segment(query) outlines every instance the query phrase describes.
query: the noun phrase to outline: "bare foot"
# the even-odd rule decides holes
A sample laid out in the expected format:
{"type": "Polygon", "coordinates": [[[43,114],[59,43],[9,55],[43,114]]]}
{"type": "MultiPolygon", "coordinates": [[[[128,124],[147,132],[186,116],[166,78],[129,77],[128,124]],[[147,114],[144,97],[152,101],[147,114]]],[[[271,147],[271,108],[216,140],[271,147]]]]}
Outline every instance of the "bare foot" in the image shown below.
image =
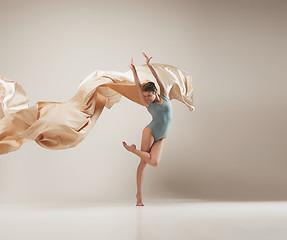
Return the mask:
{"type": "Polygon", "coordinates": [[[129,145],[131,146],[128,145],[124,142],[122,142],[124,147],[129,151],[132,152],[136,149],[136,145],[135,144],[129,145]]]}
{"type": "Polygon", "coordinates": [[[137,201],[136,207],[137,206],[144,206],[144,205],[142,201],[142,195],[137,193],[136,195],[137,201]]]}

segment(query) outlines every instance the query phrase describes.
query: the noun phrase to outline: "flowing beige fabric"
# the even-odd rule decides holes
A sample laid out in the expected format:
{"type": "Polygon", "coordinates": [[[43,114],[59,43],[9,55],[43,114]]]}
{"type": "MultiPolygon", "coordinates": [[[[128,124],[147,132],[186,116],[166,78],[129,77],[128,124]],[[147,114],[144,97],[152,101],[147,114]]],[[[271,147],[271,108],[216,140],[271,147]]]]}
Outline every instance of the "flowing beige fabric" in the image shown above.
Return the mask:
{"type": "MultiPolygon", "coordinates": [[[[133,74],[131,70],[124,73],[112,71],[107,71],[97,70],[81,81],[76,93],[74,97],[65,102],[37,102],[34,106],[30,107],[28,99],[24,90],[17,82],[9,80],[2,76],[0,80],[0,154],[5,154],[16,150],[25,142],[34,140],[38,144],[43,147],[49,149],[59,149],[72,148],[81,142],[87,135],[92,128],[99,117],[104,107],[110,108],[124,96],[134,102],[144,106],[142,102],[133,78],[133,74]]],[[[192,80],[191,76],[186,72],[176,67],[165,64],[154,63],[152,64],[161,80],[168,91],[168,98],[180,101],[186,105],[190,111],[194,111],[192,80]]],[[[140,81],[142,85],[148,81],[154,82],[159,90],[159,87],[148,66],[146,64],[136,67],[140,81]]]]}

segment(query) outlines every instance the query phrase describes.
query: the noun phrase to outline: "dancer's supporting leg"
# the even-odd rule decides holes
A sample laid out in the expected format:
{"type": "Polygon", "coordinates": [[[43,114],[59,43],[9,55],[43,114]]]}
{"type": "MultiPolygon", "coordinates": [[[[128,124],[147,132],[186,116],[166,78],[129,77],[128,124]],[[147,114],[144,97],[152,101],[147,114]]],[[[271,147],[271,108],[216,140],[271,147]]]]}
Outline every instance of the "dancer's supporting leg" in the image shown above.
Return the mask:
{"type": "MultiPolygon", "coordinates": [[[[137,201],[137,206],[144,206],[142,202],[142,193],[143,177],[143,173],[145,168],[147,164],[144,160],[141,159],[137,169],[137,195],[136,193],[137,201]]],[[[143,132],[142,133],[141,150],[144,151],[149,152],[154,141],[154,138],[150,131],[152,131],[148,128],[144,128],[143,132]]]]}

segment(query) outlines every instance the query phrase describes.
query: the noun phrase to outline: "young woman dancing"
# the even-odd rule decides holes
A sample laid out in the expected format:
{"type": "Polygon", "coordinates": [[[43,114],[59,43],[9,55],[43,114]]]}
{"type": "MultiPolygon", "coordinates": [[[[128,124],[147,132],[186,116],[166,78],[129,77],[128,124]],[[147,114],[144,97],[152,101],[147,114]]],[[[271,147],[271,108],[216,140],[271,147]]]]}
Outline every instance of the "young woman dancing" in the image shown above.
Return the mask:
{"type": "Polygon", "coordinates": [[[133,63],[133,58],[131,58],[131,63],[129,66],[133,72],[135,82],[141,98],[146,106],[148,111],[152,116],[152,121],[143,129],[142,133],[141,150],[136,149],[136,144],[128,145],[123,141],[123,146],[129,151],[135,154],[141,158],[140,162],[137,169],[137,192],[136,196],[137,200],[137,206],[144,206],[142,199],[142,190],[143,172],[147,164],[148,164],[154,167],[158,166],[162,153],[164,141],[166,139],[168,131],[172,118],[172,106],[170,100],[167,96],[167,91],[158,76],[153,67],[149,62],[152,57],[148,58],[144,52],[143,54],[146,59],[147,65],[150,69],[158,84],[160,88],[160,95],[158,92],[154,83],[152,82],[148,82],[141,87],[141,85],[137,74],[136,69],[133,63]]]}

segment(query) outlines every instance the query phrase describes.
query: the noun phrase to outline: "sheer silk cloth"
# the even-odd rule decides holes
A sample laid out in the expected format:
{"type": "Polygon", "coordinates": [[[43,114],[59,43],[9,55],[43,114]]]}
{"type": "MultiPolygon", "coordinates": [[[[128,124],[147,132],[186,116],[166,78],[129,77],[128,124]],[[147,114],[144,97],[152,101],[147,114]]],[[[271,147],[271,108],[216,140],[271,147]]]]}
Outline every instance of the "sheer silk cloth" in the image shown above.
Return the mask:
{"type": "MultiPolygon", "coordinates": [[[[85,138],[96,122],[100,115],[104,107],[111,108],[115,103],[119,102],[122,96],[123,96],[138,104],[144,106],[139,94],[137,87],[134,82],[133,74],[131,70],[124,73],[112,71],[108,71],[96,70],[81,81],[74,97],[65,102],[37,102],[34,106],[30,106],[28,99],[24,90],[19,83],[0,77],[0,154],[6,154],[10,152],[15,151],[24,143],[33,140],[42,147],[53,150],[71,148],[78,144],[85,138]]],[[[165,64],[153,63],[152,65],[166,88],[170,99],[175,99],[183,103],[188,107],[190,111],[194,111],[192,80],[191,76],[185,71],[173,66],[165,64]]],[[[149,81],[154,82],[159,90],[159,86],[156,81],[147,65],[136,66],[141,85],[149,81]]]]}

